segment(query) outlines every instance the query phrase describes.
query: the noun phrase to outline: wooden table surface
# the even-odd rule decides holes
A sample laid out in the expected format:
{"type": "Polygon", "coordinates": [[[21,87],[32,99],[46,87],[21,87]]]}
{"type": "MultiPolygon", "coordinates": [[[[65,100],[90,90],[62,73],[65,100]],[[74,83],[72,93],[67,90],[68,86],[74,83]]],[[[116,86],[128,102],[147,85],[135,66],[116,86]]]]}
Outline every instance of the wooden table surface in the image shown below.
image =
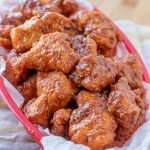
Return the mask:
{"type": "Polygon", "coordinates": [[[132,20],[137,23],[146,25],[150,25],[150,0],[88,0],[90,1],[97,6],[102,10],[109,16],[114,20],[123,19],[128,19],[132,20]]]}

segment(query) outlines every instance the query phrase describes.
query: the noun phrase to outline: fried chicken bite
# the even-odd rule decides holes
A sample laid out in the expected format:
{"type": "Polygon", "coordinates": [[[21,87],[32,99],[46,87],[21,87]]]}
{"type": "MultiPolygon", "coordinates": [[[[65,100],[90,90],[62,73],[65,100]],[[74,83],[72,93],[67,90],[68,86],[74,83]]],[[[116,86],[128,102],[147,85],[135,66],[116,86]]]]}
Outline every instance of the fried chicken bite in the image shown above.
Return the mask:
{"type": "Polygon", "coordinates": [[[76,89],[73,83],[61,72],[51,72],[47,73],[38,73],[36,81],[37,93],[37,98],[35,98],[27,103],[23,109],[24,112],[28,119],[35,124],[41,125],[43,127],[48,127],[51,116],[58,110],[65,107],[69,102],[76,91],[76,89]]]}
{"type": "Polygon", "coordinates": [[[67,139],[69,139],[69,130],[68,132],[69,128],[69,124],[70,118],[72,111],[71,109],[59,109],[59,110],[55,112],[51,121],[51,125],[49,129],[50,133],[55,134],[53,135],[61,136],[67,139]]]}
{"type": "Polygon", "coordinates": [[[92,39],[88,37],[84,37],[83,35],[78,35],[71,38],[71,44],[72,48],[76,51],[75,52],[79,54],[81,58],[85,56],[87,56],[91,54],[91,55],[96,56],[97,56],[97,46],[96,42],[92,39]]]}
{"type": "Polygon", "coordinates": [[[58,7],[62,10],[62,14],[69,17],[70,16],[77,12],[79,10],[79,6],[75,0],[53,0],[51,1],[51,5],[53,5],[58,7]]]}
{"type": "Polygon", "coordinates": [[[1,23],[1,25],[12,25],[16,26],[20,25],[24,23],[26,19],[27,18],[23,16],[21,12],[11,12],[9,13],[8,13],[2,16],[1,23]]]}
{"type": "Polygon", "coordinates": [[[145,110],[146,107],[144,102],[146,94],[146,89],[142,87],[142,88],[135,89],[134,92],[136,96],[135,100],[137,105],[143,110],[145,110]]]}
{"type": "Polygon", "coordinates": [[[10,49],[12,46],[12,44],[10,40],[5,38],[0,37],[0,47],[5,47],[3,48],[10,49]]]}
{"type": "Polygon", "coordinates": [[[54,12],[61,13],[61,10],[57,7],[56,6],[47,4],[43,5],[42,4],[39,0],[25,0],[25,2],[21,4],[21,11],[24,16],[28,19],[32,18],[37,12],[54,12]]]}
{"type": "Polygon", "coordinates": [[[70,74],[70,78],[76,83],[80,86],[82,86],[87,89],[91,91],[96,91],[94,92],[100,91],[104,88],[106,87],[115,81],[115,78],[117,74],[118,73],[117,68],[114,63],[110,58],[106,58],[103,56],[99,56],[95,57],[95,56],[90,55],[82,58],[76,66],[74,71],[70,74]]]}
{"type": "Polygon", "coordinates": [[[63,107],[67,106],[67,105],[76,92],[76,88],[74,84],[68,79],[66,75],[61,72],[51,72],[47,73],[39,73],[37,77],[37,95],[40,96],[42,94],[46,94],[48,98],[48,103],[51,110],[49,111],[52,113],[53,113],[59,109],[63,108],[63,107]]]}
{"type": "Polygon", "coordinates": [[[3,75],[6,79],[7,77],[7,80],[15,86],[16,86],[18,82],[22,79],[24,79],[26,74],[26,70],[20,70],[20,66],[18,66],[18,72],[15,71],[14,66],[17,61],[19,57],[16,53],[16,51],[17,50],[13,49],[7,54],[6,61],[6,68],[4,72],[3,71],[3,75]]]}
{"type": "Polygon", "coordinates": [[[129,81],[128,82],[132,89],[140,88],[143,87],[142,78],[142,67],[139,57],[135,54],[127,54],[129,55],[125,56],[124,57],[117,60],[116,59],[117,66],[118,64],[119,76],[122,77],[127,77],[125,78],[129,81]]]}
{"type": "Polygon", "coordinates": [[[99,94],[95,94],[87,91],[82,91],[77,95],[77,99],[78,109],[74,110],[71,116],[70,121],[69,134],[71,138],[72,141],[78,144],[83,144],[88,146],[93,150],[103,150],[107,145],[111,144],[114,140],[115,135],[115,131],[117,127],[117,125],[113,116],[104,109],[101,109],[101,98],[99,94]]]}
{"type": "Polygon", "coordinates": [[[67,34],[58,32],[55,32],[55,33],[43,35],[40,39],[38,43],[28,52],[22,57],[18,61],[15,66],[15,69],[18,73],[19,75],[20,69],[21,67],[24,71],[26,68],[33,69],[40,71],[44,71],[57,70],[61,71],[65,73],[69,73],[73,68],[75,66],[79,59],[79,56],[74,51],[71,47],[69,42],[70,40],[69,36],[67,34]]]}
{"type": "Polygon", "coordinates": [[[100,12],[94,11],[89,11],[87,12],[80,12],[76,15],[75,19],[78,23],[79,28],[84,32],[84,35],[88,36],[96,41],[98,48],[98,49],[100,52],[100,54],[102,54],[107,57],[114,56],[116,51],[117,39],[116,33],[110,20],[100,12]]]}
{"type": "Polygon", "coordinates": [[[14,25],[0,25],[0,37],[7,38],[5,39],[10,39],[10,35],[11,29],[15,28],[14,27],[14,25]]]}
{"type": "Polygon", "coordinates": [[[53,0],[39,0],[42,5],[48,4],[53,0]]]}
{"type": "Polygon", "coordinates": [[[120,126],[125,127],[129,127],[137,122],[138,117],[140,113],[140,109],[136,103],[135,98],[136,97],[134,92],[133,92],[128,84],[128,80],[127,82],[126,78],[123,78],[119,79],[118,83],[112,87],[112,91],[109,96],[108,101],[108,108],[109,112],[113,113],[113,114],[116,118],[120,126]]]}
{"type": "Polygon", "coordinates": [[[49,123],[50,115],[51,115],[49,106],[48,99],[47,95],[43,94],[41,95],[37,98],[34,99],[30,101],[29,102],[24,108],[24,110],[23,110],[25,114],[30,121],[35,124],[40,125],[45,128],[48,127],[49,123]]]}
{"type": "Polygon", "coordinates": [[[60,14],[52,12],[48,12],[50,13],[45,13],[31,18],[31,19],[27,21],[22,25],[19,26],[15,28],[11,31],[11,37],[13,46],[17,51],[18,52],[23,52],[28,50],[33,46],[36,41],[37,43],[41,36],[47,33],[50,33],[58,31],[60,32],[64,32],[72,34],[77,31],[76,26],[71,20],[72,19],[67,18],[64,16],[60,14]],[[75,30],[74,32],[72,31],[75,30]]]}
{"type": "Polygon", "coordinates": [[[25,102],[27,102],[32,99],[36,97],[37,95],[36,79],[38,77],[35,75],[32,76],[25,81],[21,84],[20,83],[17,87],[17,89],[22,95],[25,99],[25,102]]]}
{"type": "Polygon", "coordinates": [[[116,131],[116,135],[114,145],[117,146],[122,146],[131,136],[138,127],[142,124],[143,124],[145,116],[145,109],[143,105],[144,99],[144,89],[138,89],[137,91],[133,92],[128,84],[128,83],[127,79],[123,77],[123,78],[120,79],[117,84],[112,87],[112,91],[109,96],[108,101],[108,111],[113,114],[119,125],[116,131]]]}
{"type": "Polygon", "coordinates": [[[10,38],[10,32],[13,27],[14,29],[14,26],[12,25],[0,25],[0,46],[1,46],[5,48],[9,49],[13,46],[12,45],[10,38]]]}

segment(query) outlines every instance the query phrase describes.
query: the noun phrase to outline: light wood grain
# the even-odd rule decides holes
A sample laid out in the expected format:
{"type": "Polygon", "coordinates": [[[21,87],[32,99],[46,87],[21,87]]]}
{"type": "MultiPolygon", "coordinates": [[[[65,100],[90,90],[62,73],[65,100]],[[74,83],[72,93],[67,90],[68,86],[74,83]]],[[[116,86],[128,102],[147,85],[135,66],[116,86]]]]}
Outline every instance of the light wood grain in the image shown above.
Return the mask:
{"type": "Polygon", "coordinates": [[[137,23],[141,24],[150,25],[150,0],[88,0],[97,6],[102,10],[109,16],[113,19],[115,20],[124,19],[130,19],[136,22],[137,23]]]}

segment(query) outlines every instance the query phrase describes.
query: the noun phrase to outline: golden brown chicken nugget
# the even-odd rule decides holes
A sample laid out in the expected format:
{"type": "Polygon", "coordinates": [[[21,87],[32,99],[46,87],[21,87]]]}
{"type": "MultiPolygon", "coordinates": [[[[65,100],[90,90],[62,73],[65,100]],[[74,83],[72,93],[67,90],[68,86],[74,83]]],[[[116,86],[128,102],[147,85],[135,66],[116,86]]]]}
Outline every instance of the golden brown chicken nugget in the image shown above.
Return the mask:
{"type": "Polygon", "coordinates": [[[28,119],[33,123],[36,124],[40,125],[45,128],[48,127],[49,123],[49,120],[51,115],[48,102],[47,96],[44,94],[41,95],[37,98],[36,98],[31,101],[28,102],[31,104],[27,104],[24,109],[25,110],[23,110],[28,119]]]}
{"type": "Polygon", "coordinates": [[[56,12],[61,13],[61,11],[58,7],[53,5],[49,5],[48,3],[46,4],[42,4],[41,1],[37,0],[25,0],[24,3],[21,4],[21,11],[24,16],[29,19],[33,17],[37,12],[41,13],[42,12],[56,12]]]}
{"type": "Polygon", "coordinates": [[[140,88],[143,87],[142,78],[142,67],[139,57],[135,54],[129,54],[125,56],[124,57],[117,60],[116,59],[117,66],[118,64],[119,76],[121,77],[125,77],[128,81],[128,82],[132,89],[140,88]]]}
{"type": "Polygon", "coordinates": [[[26,19],[27,18],[23,16],[21,12],[11,12],[9,13],[8,13],[2,16],[1,24],[4,25],[12,25],[16,26],[20,25],[24,23],[26,19]]]}
{"type": "Polygon", "coordinates": [[[105,55],[106,56],[114,56],[116,51],[117,39],[116,33],[114,29],[112,24],[108,18],[101,13],[96,11],[89,11],[87,12],[80,12],[76,15],[75,19],[78,23],[79,28],[84,32],[84,35],[88,36],[96,41],[98,48],[101,54],[105,55]]]}
{"type": "Polygon", "coordinates": [[[83,35],[78,35],[71,38],[71,43],[72,47],[75,51],[75,52],[79,54],[81,58],[85,56],[87,56],[91,54],[91,55],[96,56],[97,56],[97,46],[96,42],[92,39],[88,37],[84,37],[83,35]]]}
{"type": "Polygon", "coordinates": [[[69,36],[67,34],[58,32],[54,32],[56,33],[47,34],[41,37],[39,42],[28,52],[22,57],[18,61],[15,66],[16,73],[17,72],[21,70],[19,69],[25,70],[26,68],[33,69],[40,71],[44,71],[57,70],[61,71],[65,73],[69,73],[77,63],[79,59],[79,56],[74,51],[71,47],[69,42],[70,40],[69,36]]]}
{"type": "Polygon", "coordinates": [[[11,29],[15,28],[14,27],[14,25],[0,25],[0,37],[7,38],[5,39],[10,39],[10,35],[11,29]]]}
{"type": "Polygon", "coordinates": [[[11,40],[5,38],[1,38],[0,36],[0,46],[1,46],[7,49],[11,49],[12,45],[11,40]]]}
{"type": "Polygon", "coordinates": [[[21,84],[20,84],[17,86],[17,90],[22,94],[26,101],[26,102],[36,97],[37,95],[36,79],[36,77],[38,76],[34,75],[32,76],[25,81],[21,84]]]}
{"type": "Polygon", "coordinates": [[[51,2],[50,1],[51,5],[53,5],[58,7],[62,10],[62,14],[66,15],[64,16],[69,16],[75,13],[79,10],[79,6],[77,2],[74,0],[50,0],[51,2]]]}
{"type": "Polygon", "coordinates": [[[102,150],[106,146],[114,141],[115,133],[115,131],[117,127],[117,125],[115,121],[113,116],[104,109],[101,109],[100,104],[101,103],[100,99],[101,99],[99,95],[86,91],[82,91],[78,94],[77,99],[77,101],[79,108],[73,111],[70,120],[69,134],[71,138],[72,141],[78,144],[83,144],[88,146],[93,150],[102,150]]]}
{"type": "Polygon", "coordinates": [[[114,143],[110,146],[115,146],[119,147],[121,146],[129,139],[139,126],[143,124],[145,119],[145,106],[144,102],[145,96],[145,90],[144,88],[140,88],[133,91],[130,86],[129,87],[128,80],[125,78],[123,77],[119,79],[118,83],[112,86],[111,92],[108,99],[108,105],[107,103],[108,109],[108,111],[113,114],[118,124],[118,127],[116,131],[116,135],[114,143]]]}
{"type": "Polygon", "coordinates": [[[3,74],[5,78],[15,86],[16,86],[18,82],[22,79],[24,79],[25,75],[26,75],[26,71],[22,69],[21,70],[19,65],[18,68],[18,73],[14,68],[14,66],[17,61],[19,57],[17,54],[15,49],[13,49],[7,54],[6,63],[6,68],[3,74]]]}
{"type": "Polygon", "coordinates": [[[76,92],[76,88],[72,82],[68,79],[66,75],[61,72],[51,72],[47,73],[42,73],[38,74],[37,79],[37,93],[39,97],[42,94],[46,94],[48,99],[49,109],[50,107],[50,112],[53,113],[59,109],[63,108],[63,107],[67,106],[67,105],[76,92]]]}
{"type": "MultiPolygon", "coordinates": [[[[50,13],[45,13],[31,18],[31,19],[27,21],[22,25],[19,26],[15,28],[11,31],[11,36],[13,47],[19,52],[21,52],[29,50],[33,45],[33,44],[39,40],[41,36],[47,33],[50,33],[58,31],[61,32],[67,32],[71,30],[72,31],[74,27],[74,23],[71,22],[71,19],[67,18],[64,16],[60,14],[52,12],[48,12],[50,13]]],[[[72,35],[72,32],[71,33],[72,35]]]]}
{"type": "Polygon", "coordinates": [[[5,48],[9,49],[13,46],[12,45],[10,38],[10,33],[12,28],[14,28],[14,25],[0,25],[0,46],[4,47],[5,48]]]}
{"type": "Polygon", "coordinates": [[[114,63],[110,58],[106,58],[103,56],[96,56],[88,55],[90,56],[86,56],[81,59],[80,60],[78,64],[76,65],[75,70],[70,76],[71,79],[80,86],[82,85],[85,88],[91,91],[99,91],[106,87],[115,81],[115,78],[117,74],[118,73],[117,68],[114,63]]]}
{"type": "Polygon", "coordinates": [[[72,111],[71,109],[59,109],[59,110],[55,112],[51,121],[51,127],[49,129],[50,132],[55,135],[65,137],[63,138],[69,139],[69,124],[70,118],[72,111]]]}
{"type": "Polygon", "coordinates": [[[112,87],[112,91],[109,96],[108,101],[108,108],[109,112],[111,112],[115,117],[119,125],[123,127],[127,127],[134,126],[137,121],[140,113],[140,107],[137,105],[135,100],[136,96],[134,92],[133,92],[128,84],[128,82],[126,78],[122,78],[120,79],[119,80],[117,84],[116,84],[112,87]]]}

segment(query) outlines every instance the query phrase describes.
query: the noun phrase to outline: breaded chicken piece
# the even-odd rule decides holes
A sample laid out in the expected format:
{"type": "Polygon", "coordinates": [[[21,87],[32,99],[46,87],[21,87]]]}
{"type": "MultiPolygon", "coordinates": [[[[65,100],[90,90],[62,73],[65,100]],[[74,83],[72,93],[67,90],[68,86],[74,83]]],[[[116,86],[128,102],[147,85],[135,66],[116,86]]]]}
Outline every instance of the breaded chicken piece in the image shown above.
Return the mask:
{"type": "Polygon", "coordinates": [[[71,38],[71,44],[72,48],[76,51],[75,52],[79,54],[81,58],[85,56],[87,56],[91,54],[91,55],[96,56],[97,56],[97,46],[96,42],[92,39],[88,37],[84,37],[83,35],[78,35],[71,38]]]}
{"type": "Polygon", "coordinates": [[[69,139],[69,130],[68,132],[69,128],[69,124],[70,118],[72,111],[71,109],[59,109],[59,110],[55,112],[51,121],[51,125],[49,129],[50,133],[55,134],[53,135],[61,136],[67,139],[69,139]]]}
{"type": "Polygon", "coordinates": [[[56,6],[47,4],[43,5],[42,4],[39,0],[25,0],[24,3],[21,4],[21,11],[24,16],[28,19],[32,18],[37,12],[54,12],[61,13],[61,10],[56,6]]]}
{"type": "Polygon", "coordinates": [[[30,121],[35,124],[40,125],[45,128],[48,127],[49,123],[49,120],[51,115],[48,102],[48,98],[47,95],[43,94],[41,95],[37,98],[36,98],[31,101],[29,101],[29,103],[25,106],[24,110],[23,110],[25,114],[30,121]]]}
{"type": "Polygon", "coordinates": [[[3,25],[12,25],[16,26],[20,25],[24,23],[26,19],[27,18],[23,16],[21,12],[12,12],[8,13],[2,16],[2,19],[0,24],[3,25]]]}
{"type": "Polygon", "coordinates": [[[7,80],[15,86],[16,86],[18,82],[22,79],[24,79],[24,78],[26,74],[26,70],[20,70],[20,68],[18,68],[18,73],[14,68],[14,66],[17,61],[19,57],[16,53],[16,51],[17,50],[13,49],[7,54],[6,63],[6,69],[3,73],[3,75],[6,79],[7,77],[7,80]]]}
{"type": "Polygon", "coordinates": [[[48,4],[53,0],[39,0],[42,5],[48,4]]]}
{"type": "Polygon", "coordinates": [[[61,72],[51,72],[47,73],[39,73],[37,77],[37,95],[39,96],[43,94],[46,94],[48,98],[48,102],[51,114],[52,113],[53,113],[59,109],[63,108],[64,107],[69,103],[71,99],[74,95],[76,92],[76,88],[72,82],[68,79],[66,75],[61,72]]]}
{"type": "Polygon", "coordinates": [[[2,47],[10,49],[12,46],[12,44],[10,38],[10,32],[13,27],[14,29],[14,26],[12,25],[0,25],[0,46],[2,46],[2,47]]]}
{"type": "Polygon", "coordinates": [[[115,131],[117,127],[117,125],[115,121],[113,116],[104,109],[101,109],[101,98],[99,94],[95,94],[87,91],[82,91],[78,94],[77,99],[78,109],[74,110],[71,116],[70,121],[69,134],[71,138],[72,141],[78,144],[83,144],[88,146],[93,150],[103,150],[105,146],[112,143],[114,140],[115,135],[115,131]]]}
{"type": "Polygon", "coordinates": [[[144,101],[145,95],[145,90],[143,89],[137,89],[136,91],[132,91],[128,84],[128,82],[126,78],[121,78],[118,82],[117,84],[112,87],[112,91],[109,96],[108,101],[108,111],[113,114],[119,125],[116,131],[116,134],[115,141],[113,144],[113,146],[121,146],[131,137],[134,132],[140,125],[144,123],[145,113],[144,101]]]}
{"type": "Polygon", "coordinates": [[[48,73],[38,73],[36,81],[37,91],[37,95],[38,97],[28,102],[23,109],[24,112],[30,121],[43,127],[48,127],[48,124],[49,126],[51,116],[58,110],[66,106],[70,101],[73,95],[75,94],[76,90],[76,89],[72,82],[68,79],[66,78],[68,77],[61,72],[50,72],[48,73]]]}
{"type": "Polygon", "coordinates": [[[104,56],[100,56],[94,57],[96,56],[88,55],[90,56],[86,56],[81,59],[80,60],[78,64],[76,65],[75,70],[70,76],[71,79],[80,86],[82,86],[87,89],[91,91],[102,91],[100,90],[106,87],[115,81],[115,78],[117,74],[118,73],[117,68],[114,63],[110,58],[105,58],[104,56]]]}
{"type": "Polygon", "coordinates": [[[1,46],[7,49],[11,49],[12,45],[11,41],[8,39],[0,37],[0,46],[1,46]]]}
{"type": "Polygon", "coordinates": [[[29,52],[25,53],[25,55],[19,59],[14,68],[18,74],[20,74],[19,72],[26,69],[26,68],[33,69],[40,71],[44,71],[57,70],[61,71],[65,73],[69,73],[73,68],[75,66],[79,59],[79,56],[74,51],[71,47],[69,41],[70,39],[68,35],[64,33],[56,32],[54,33],[43,35],[40,39],[40,40],[29,52]]]}
{"type": "Polygon", "coordinates": [[[21,84],[20,83],[17,87],[17,89],[22,95],[25,99],[26,103],[27,102],[32,99],[36,97],[37,95],[36,79],[36,77],[38,76],[34,75],[32,76],[25,81],[21,84]]]}
{"type": "Polygon", "coordinates": [[[89,11],[87,12],[80,12],[76,15],[75,19],[78,23],[79,28],[84,32],[84,35],[88,36],[96,41],[98,48],[100,51],[100,53],[106,56],[114,56],[116,51],[116,47],[117,41],[116,33],[110,20],[104,16],[101,12],[93,11],[89,11]]]}
{"type": "Polygon", "coordinates": [[[0,37],[7,38],[5,39],[10,39],[10,35],[11,29],[15,28],[14,27],[14,25],[0,25],[0,37]]]}
{"type": "Polygon", "coordinates": [[[21,52],[29,50],[34,44],[36,41],[37,43],[41,36],[47,33],[50,33],[58,31],[60,32],[64,32],[66,31],[69,35],[69,30],[71,35],[74,29],[76,33],[76,25],[70,20],[72,19],[67,18],[64,16],[60,14],[52,12],[42,14],[31,18],[31,19],[27,21],[22,25],[19,26],[15,28],[11,31],[11,36],[13,47],[18,51],[16,52],[21,52]]]}
{"type": "Polygon", "coordinates": [[[74,14],[75,13],[79,10],[79,6],[77,2],[74,0],[51,0],[51,5],[53,5],[58,7],[62,10],[62,14],[66,16],[69,16],[74,14]]]}
{"type": "Polygon", "coordinates": [[[142,67],[139,57],[135,54],[127,54],[129,55],[122,57],[124,58],[116,59],[117,66],[118,64],[119,76],[122,77],[127,77],[125,78],[129,81],[128,82],[132,89],[140,88],[143,87],[142,78],[142,67]]]}
{"type": "Polygon", "coordinates": [[[128,80],[127,82],[126,78],[123,78],[119,79],[119,80],[117,84],[116,84],[112,87],[112,91],[109,96],[108,101],[108,108],[109,112],[113,113],[113,114],[116,118],[119,125],[123,127],[129,127],[133,125],[137,122],[140,113],[140,109],[138,105],[137,105],[135,100],[136,96],[134,92],[133,92],[128,84],[128,80]]]}
{"type": "Polygon", "coordinates": [[[145,107],[145,102],[144,102],[146,94],[146,89],[142,87],[143,88],[135,89],[134,92],[136,96],[135,100],[137,104],[141,109],[142,110],[146,111],[145,110],[146,106],[145,107]]]}

